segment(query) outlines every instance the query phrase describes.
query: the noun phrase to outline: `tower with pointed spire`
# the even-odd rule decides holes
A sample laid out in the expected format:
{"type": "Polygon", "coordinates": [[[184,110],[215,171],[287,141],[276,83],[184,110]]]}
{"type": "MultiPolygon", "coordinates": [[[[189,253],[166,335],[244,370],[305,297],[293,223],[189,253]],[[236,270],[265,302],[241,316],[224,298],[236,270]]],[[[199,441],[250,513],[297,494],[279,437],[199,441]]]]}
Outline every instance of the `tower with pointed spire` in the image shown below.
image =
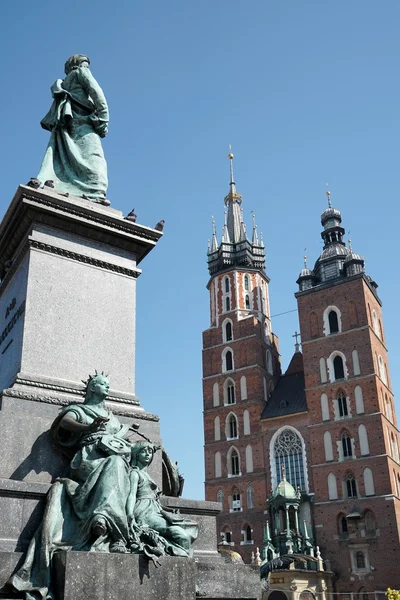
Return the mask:
{"type": "Polygon", "coordinates": [[[210,326],[203,334],[203,368],[206,493],[207,500],[221,501],[224,508],[217,522],[221,538],[237,547],[249,562],[253,549],[262,546],[263,530],[254,526],[264,520],[265,500],[267,496],[266,465],[259,419],[280,372],[278,340],[272,332],[268,289],[269,279],[265,271],[265,247],[258,230],[254,213],[251,240],[247,236],[242,207],[242,197],[236,189],[233,167],[233,154],[229,153],[230,176],[229,191],[224,200],[225,214],[222,236],[218,242],[214,218],[211,244],[208,250],[208,265],[210,277],[207,287],[210,294],[210,326]]]}
{"type": "MultiPolygon", "coordinates": [[[[389,587],[400,588],[400,572],[397,565],[400,545],[400,435],[398,431],[391,385],[381,303],[375,282],[365,271],[364,260],[346,243],[341,212],[331,204],[331,193],[327,192],[328,205],[321,215],[323,249],[313,267],[309,266],[305,255],[296,294],[300,327],[301,347],[296,331],[294,354],[285,373],[281,373],[277,339],[272,332],[268,295],[269,280],[265,272],[265,250],[259,238],[254,215],[251,239],[247,237],[243,217],[241,195],[237,192],[233,174],[233,155],[229,155],[230,165],[230,190],[225,199],[226,209],[222,237],[219,243],[214,222],[212,239],[208,251],[210,306],[210,326],[203,334],[203,363],[206,499],[222,502],[223,510],[218,520],[218,531],[224,541],[234,546],[248,563],[259,546],[263,560],[273,559],[286,552],[307,555],[328,582],[336,575],[336,592],[349,598],[353,594],[364,600],[389,587]]],[[[303,583],[309,585],[308,572],[303,583]]]]}

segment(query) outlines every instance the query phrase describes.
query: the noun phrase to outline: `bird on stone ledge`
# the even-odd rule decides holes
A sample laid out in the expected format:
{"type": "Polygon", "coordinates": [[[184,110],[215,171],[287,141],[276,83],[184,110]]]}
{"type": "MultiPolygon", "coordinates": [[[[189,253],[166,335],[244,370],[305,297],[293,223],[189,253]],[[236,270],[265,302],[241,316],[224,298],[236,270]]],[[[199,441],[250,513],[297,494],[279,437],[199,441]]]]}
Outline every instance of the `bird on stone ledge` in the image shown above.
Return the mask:
{"type": "Polygon", "coordinates": [[[162,231],[163,231],[165,223],[165,220],[161,220],[156,224],[154,229],[161,232],[162,231]]]}
{"type": "Polygon", "coordinates": [[[126,220],[130,220],[132,222],[136,222],[137,216],[135,212],[135,211],[134,207],[128,214],[125,218],[126,220]]]}

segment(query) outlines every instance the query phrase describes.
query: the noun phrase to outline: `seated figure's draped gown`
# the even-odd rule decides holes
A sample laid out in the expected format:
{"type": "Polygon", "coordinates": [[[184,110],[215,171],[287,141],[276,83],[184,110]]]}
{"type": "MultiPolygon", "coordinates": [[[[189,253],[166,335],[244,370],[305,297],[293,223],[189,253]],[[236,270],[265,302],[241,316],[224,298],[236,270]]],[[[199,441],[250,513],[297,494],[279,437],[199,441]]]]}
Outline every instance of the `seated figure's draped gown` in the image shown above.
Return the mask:
{"type": "Polygon", "coordinates": [[[129,496],[135,499],[134,516],[136,524],[142,529],[151,528],[159,534],[164,554],[189,557],[192,553],[191,543],[196,539],[198,530],[197,524],[183,519],[178,515],[165,511],[158,500],[160,492],[146,470],[130,466],[132,445],[123,438],[128,429],[110,412],[102,430],[82,433],[72,433],[61,427],[62,418],[69,413],[79,423],[90,424],[98,417],[104,417],[104,412],[98,411],[95,405],[73,404],[63,409],[52,425],[52,432],[55,443],[71,460],[69,477],[56,479],[49,492],[43,520],[29,546],[23,565],[10,579],[10,584],[18,590],[26,593],[26,600],[54,600],[51,582],[51,562],[53,554],[58,551],[71,550],[108,552],[112,542],[121,541],[133,551],[144,551],[144,545],[140,544],[133,548],[132,543],[134,536],[128,522],[127,505],[129,496]],[[101,516],[107,523],[107,533],[95,539],[91,531],[92,525],[101,516]],[[113,448],[118,452],[122,447],[122,454],[114,453],[113,448]]]}
{"type": "Polygon", "coordinates": [[[129,462],[130,456],[116,455],[107,455],[101,445],[101,439],[106,435],[117,443],[127,443],[118,435],[127,432],[116,417],[109,413],[109,420],[101,432],[80,434],[68,432],[59,425],[65,414],[72,414],[79,423],[91,424],[95,418],[101,416],[94,406],[79,404],[64,408],[53,424],[52,431],[56,444],[73,457],[70,466],[70,478],[60,478],[52,486],[48,496],[46,508],[42,523],[31,542],[23,565],[10,581],[15,588],[26,593],[27,600],[53,599],[50,582],[50,569],[52,554],[61,550],[108,551],[111,542],[118,539],[127,543],[129,537],[126,510],[126,503],[130,491],[129,462]],[[94,540],[91,534],[91,524],[101,515],[107,522],[109,533],[94,540]]]}
{"type": "Polygon", "coordinates": [[[52,132],[37,180],[42,184],[48,180],[52,180],[56,191],[77,196],[84,195],[92,199],[105,199],[108,184],[107,175],[107,167],[100,138],[96,131],[101,131],[109,121],[108,108],[103,91],[87,67],[78,67],[70,71],[64,80],[58,79],[51,88],[54,100],[50,110],[41,122],[42,127],[52,132]]]}
{"type": "Polygon", "coordinates": [[[141,528],[151,528],[158,532],[162,538],[162,544],[166,553],[171,555],[180,556],[192,556],[192,544],[196,540],[198,533],[198,524],[185,519],[183,519],[180,515],[167,511],[163,508],[158,500],[160,491],[155,483],[146,470],[140,470],[134,467],[131,474],[131,479],[136,479],[136,485],[131,486],[136,488],[136,498],[134,510],[134,518],[137,525],[141,528]]]}

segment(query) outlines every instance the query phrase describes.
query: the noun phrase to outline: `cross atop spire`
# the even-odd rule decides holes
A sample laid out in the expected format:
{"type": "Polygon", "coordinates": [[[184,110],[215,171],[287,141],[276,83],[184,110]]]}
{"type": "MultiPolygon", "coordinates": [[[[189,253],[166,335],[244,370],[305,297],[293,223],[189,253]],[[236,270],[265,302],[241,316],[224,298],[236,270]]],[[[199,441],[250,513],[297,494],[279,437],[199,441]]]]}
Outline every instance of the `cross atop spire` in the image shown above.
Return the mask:
{"type": "Polygon", "coordinates": [[[299,343],[298,339],[300,336],[300,335],[296,330],[295,333],[291,336],[295,338],[295,352],[299,352],[299,343]]]}

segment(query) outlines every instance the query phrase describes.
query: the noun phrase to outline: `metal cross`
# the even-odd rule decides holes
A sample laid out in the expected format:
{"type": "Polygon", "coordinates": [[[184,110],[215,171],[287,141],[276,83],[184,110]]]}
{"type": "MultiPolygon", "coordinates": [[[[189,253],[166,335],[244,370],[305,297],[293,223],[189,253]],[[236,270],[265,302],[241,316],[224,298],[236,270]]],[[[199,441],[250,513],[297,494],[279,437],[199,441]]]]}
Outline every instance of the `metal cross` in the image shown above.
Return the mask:
{"type": "Polygon", "coordinates": [[[300,335],[296,330],[294,335],[292,335],[293,338],[294,336],[296,340],[295,343],[298,344],[299,344],[298,339],[299,336],[300,338],[300,335]]]}

